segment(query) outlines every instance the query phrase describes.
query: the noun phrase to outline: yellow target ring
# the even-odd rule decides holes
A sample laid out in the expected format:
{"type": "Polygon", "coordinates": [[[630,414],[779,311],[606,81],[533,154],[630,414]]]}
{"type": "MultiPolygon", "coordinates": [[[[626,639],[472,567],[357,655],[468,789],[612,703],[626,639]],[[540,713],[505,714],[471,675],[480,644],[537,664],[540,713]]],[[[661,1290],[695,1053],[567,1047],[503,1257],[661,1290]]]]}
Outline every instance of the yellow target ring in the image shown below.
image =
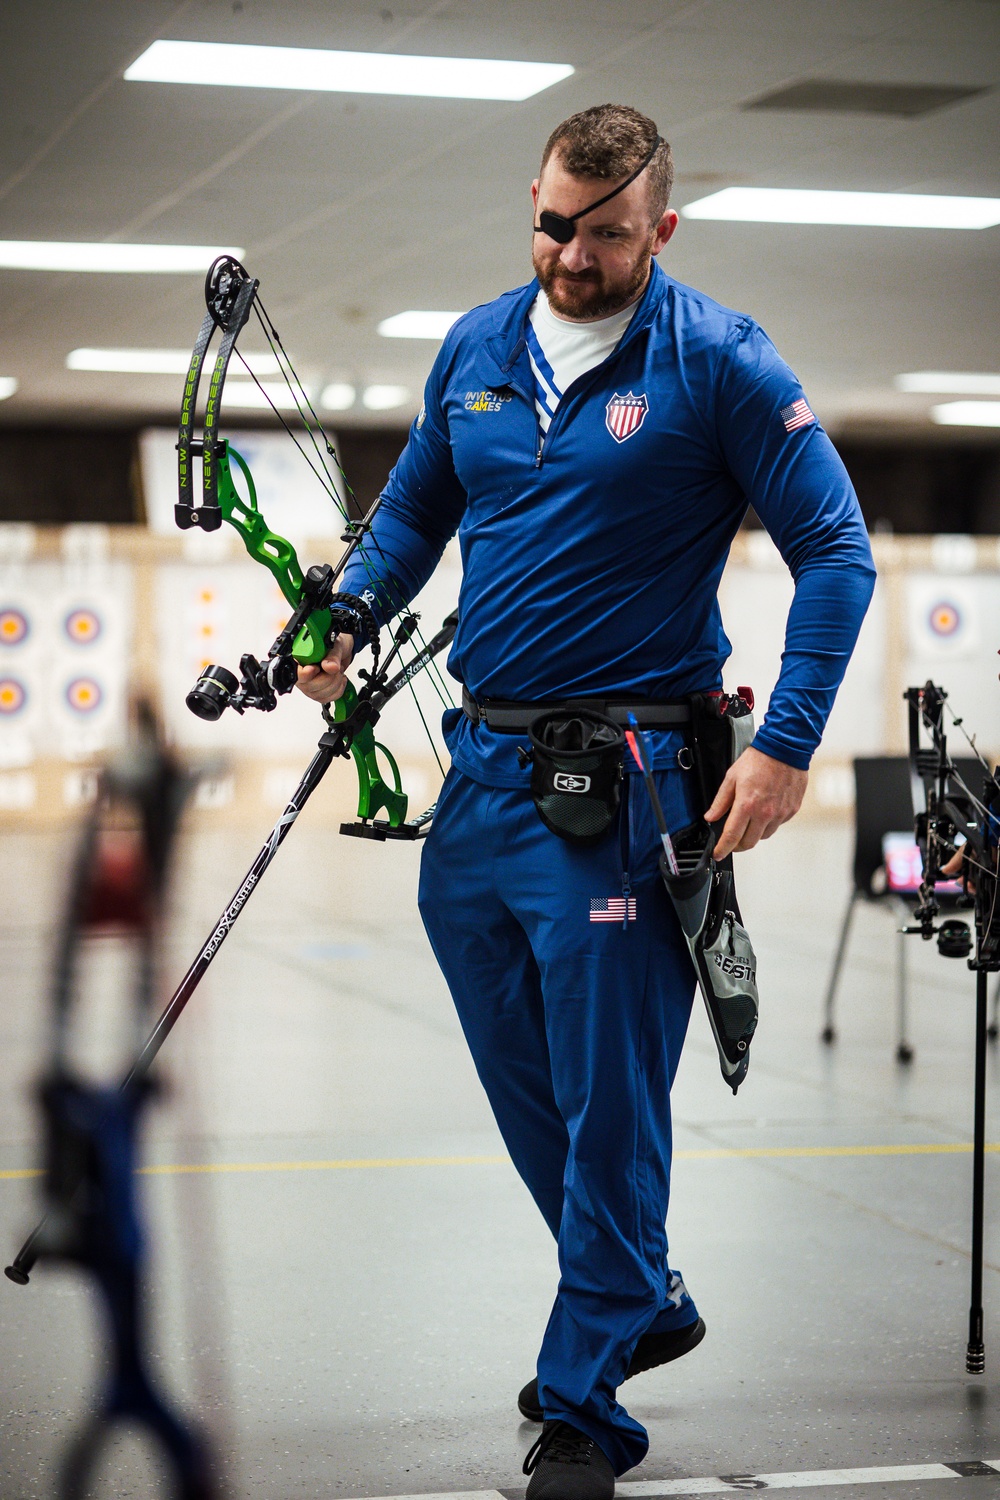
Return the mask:
{"type": "Polygon", "coordinates": [[[89,678],[77,678],[68,684],[65,691],[66,700],[71,709],[78,713],[85,714],[93,713],[100,705],[104,695],[99,683],[89,678]]]}
{"type": "Polygon", "coordinates": [[[19,610],[12,608],[6,608],[0,611],[0,644],[7,645],[18,645],[28,636],[30,628],[26,616],[19,610]]]}
{"type": "Polygon", "coordinates": [[[75,644],[83,645],[90,644],[101,635],[103,626],[100,618],[93,610],[86,608],[76,608],[68,614],[64,622],[66,636],[75,644]]]}
{"type": "Polygon", "coordinates": [[[23,685],[15,678],[0,679],[0,715],[14,715],[21,710],[27,699],[27,694],[23,685]]]}
{"type": "Polygon", "coordinates": [[[962,621],[960,613],[956,606],[949,601],[941,601],[932,607],[929,617],[929,622],[932,632],[938,636],[946,638],[952,636],[960,629],[962,621]]]}

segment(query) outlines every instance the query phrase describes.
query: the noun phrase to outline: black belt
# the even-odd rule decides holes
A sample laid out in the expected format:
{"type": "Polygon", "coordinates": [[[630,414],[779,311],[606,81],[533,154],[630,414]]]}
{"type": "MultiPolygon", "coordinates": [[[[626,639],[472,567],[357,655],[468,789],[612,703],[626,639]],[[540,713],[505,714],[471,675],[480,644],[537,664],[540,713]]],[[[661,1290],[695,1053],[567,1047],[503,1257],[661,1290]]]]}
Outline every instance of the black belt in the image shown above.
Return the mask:
{"type": "Polygon", "coordinates": [[[603,714],[624,727],[628,724],[629,715],[633,715],[641,728],[654,730],[674,728],[691,723],[690,709],[686,700],[654,702],[623,697],[601,698],[583,698],[524,703],[490,699],[478,704],[463,685],[462,700],[463,710],[472,723],[486,726],[497,733],[525,733],[532,720],[542,713],[587,710],[603,714]]]}

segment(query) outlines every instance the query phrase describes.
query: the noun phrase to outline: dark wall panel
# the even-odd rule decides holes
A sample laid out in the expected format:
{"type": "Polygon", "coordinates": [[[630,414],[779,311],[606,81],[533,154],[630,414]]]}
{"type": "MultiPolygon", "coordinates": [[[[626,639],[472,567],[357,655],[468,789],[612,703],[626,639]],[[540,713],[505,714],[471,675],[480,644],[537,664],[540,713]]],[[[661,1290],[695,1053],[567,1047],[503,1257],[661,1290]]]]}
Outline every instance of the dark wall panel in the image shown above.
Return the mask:
{"type": "Polygon", "coordinates": [[[402,428],[397,430],[379,431],[350,430],[338,434],[338,446],[342,463],[357,504],[359,514],[365,514],[381,491],[407,440],[408,429],[402,428]]]}
{"type": "MultiPolygon", "coordinates": [[[[910,534],[949,532],[1000,534],[1000,443],[843,438],[837,444],[857,491],[868,528],[910,534]]],[[[0,428],[0,521],[31,521],[41,524],[98,521],[115,524],[142,523],[143,515],[137,460],[137,429],[39,427],[35,429],[0,428]]],[[[366,511],[381,490],[407,439],[406,428],[382,430],[347,429],[338,435],[339,452],[360,513],[366,511]]]]}
{"type": "Polygon", "coordinates": [[[854,484],[869,530],[889,530],[904,534],[945,532],[975,534],[1000,534],[1000,446],[979,444],[902,443],[854,441],[843,439],[837,445],[854,484]]]}
{"type": "Polygon", "coordinates": [[[136,465],[136,433],[134,429],[39,428],[31,429],[0,428],[0,521],[27,521],[39,524],[61,524],[98,521],[113,524],[129,524],[143,521],[136,465]]]}

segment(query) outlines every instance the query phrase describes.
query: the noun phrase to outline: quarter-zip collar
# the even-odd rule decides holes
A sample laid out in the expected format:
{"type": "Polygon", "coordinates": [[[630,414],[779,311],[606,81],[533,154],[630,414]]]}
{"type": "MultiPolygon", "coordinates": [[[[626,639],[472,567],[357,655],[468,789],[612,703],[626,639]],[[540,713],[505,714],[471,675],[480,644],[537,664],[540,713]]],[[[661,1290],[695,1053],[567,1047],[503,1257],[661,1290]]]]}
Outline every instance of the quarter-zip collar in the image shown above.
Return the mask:
{"type": "MultiPolygon", "coordinates": [[[[524,333],[528,315],[541,287],[536,277],[531,282],[513,295],[501,328],[483,344],[483,353],[498,368],[504,383],[514,384],[514,368],[526,349],[524,333]]],[[[669,279],[654,260],[649,281],[633,317],[615,352],[616,354],[652,322],[666,294],[669,279]]]]}

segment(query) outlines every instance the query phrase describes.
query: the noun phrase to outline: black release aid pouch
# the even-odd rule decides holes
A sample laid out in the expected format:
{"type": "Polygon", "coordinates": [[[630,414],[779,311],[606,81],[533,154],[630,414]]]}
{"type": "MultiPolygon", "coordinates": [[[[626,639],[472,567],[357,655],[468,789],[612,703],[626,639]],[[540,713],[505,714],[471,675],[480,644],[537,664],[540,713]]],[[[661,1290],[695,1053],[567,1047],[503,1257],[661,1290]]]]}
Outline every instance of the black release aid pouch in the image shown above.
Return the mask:
{"type": "Polygon", "coordinates": [[[619,807],[625,741],[623,731],[613,720],[598,712],[582,710],[545,712],[529,724],[530,754],[518,752],[532,764],[530,788],[536,810],[548,830],[579,846],[596,844],[608,831],[619,807]]]}
{"type": "MultiPolygon", "coordinates": [[[[750,1043],[758,1021],[757,965],[752,943],[743,922],[736,897],[731,857],[718,864],[712,857],[717,831],[701,820],[672,839],[678,871],[671,873],[665,853],[660,862],[661,873],[689,948],[715,1040],[723,1078],[735,1093],[748,1071],[750,1043]]],[[[754,738],[752,697],[746,689],[736,695],[692,694],[690,745],[703,813],[711,803],[730,766],[754,738]]]]}

